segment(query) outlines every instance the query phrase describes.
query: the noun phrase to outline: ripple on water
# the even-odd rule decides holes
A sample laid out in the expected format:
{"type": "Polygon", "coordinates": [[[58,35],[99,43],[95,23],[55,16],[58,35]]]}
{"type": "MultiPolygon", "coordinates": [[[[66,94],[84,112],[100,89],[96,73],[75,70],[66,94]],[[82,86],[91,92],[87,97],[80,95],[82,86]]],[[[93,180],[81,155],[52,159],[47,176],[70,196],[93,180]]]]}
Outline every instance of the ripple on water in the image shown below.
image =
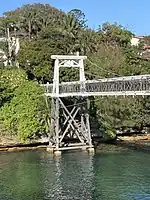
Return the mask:
{"type": "Polygon", "coordinates": [[[32,151],[12,153],[0,153],[0,200],[54,200],[67,200],[71,199],[80,200],[125,200],[140,199],[145,200],[150,199],[150,161],[149,154],[145,152],[133,151],[122,151],[116,152],[116,148],[115,151],[107,152],[98,152],[93,156],[89,155],[85,152],[71,152],[62,154],[61,158],[55,158],[46,152],[44,151],[32,151]]]}

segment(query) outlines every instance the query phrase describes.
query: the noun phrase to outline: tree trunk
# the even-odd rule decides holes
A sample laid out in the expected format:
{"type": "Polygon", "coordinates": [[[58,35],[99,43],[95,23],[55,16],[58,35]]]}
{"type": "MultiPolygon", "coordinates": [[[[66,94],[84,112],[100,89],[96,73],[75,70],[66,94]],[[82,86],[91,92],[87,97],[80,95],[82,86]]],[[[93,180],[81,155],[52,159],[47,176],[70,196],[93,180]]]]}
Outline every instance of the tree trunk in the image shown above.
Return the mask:
{"type": "Polygon", "coordinates": [[[31,22],[30,18],[28,23],[29,33],[29,42],[31,39],[31,22]]]}

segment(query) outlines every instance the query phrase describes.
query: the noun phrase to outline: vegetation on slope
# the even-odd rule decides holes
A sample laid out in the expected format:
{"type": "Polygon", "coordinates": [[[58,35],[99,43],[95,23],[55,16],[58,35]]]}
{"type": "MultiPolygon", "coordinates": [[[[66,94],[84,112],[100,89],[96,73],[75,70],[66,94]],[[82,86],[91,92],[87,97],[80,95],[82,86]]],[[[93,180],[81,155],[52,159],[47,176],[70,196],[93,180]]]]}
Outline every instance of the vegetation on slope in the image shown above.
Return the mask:
{"type": "MultiPolygon", "coordinates": [[[[82,55],[87,55],[88,59],[85,67],[87,79],[95,79],[101,77],[110,77],[128,75],[137,75],[150,73],[150,61],[139,58],[139,54],[143,49],[142,44],[136,47],[131,46],[130,41],[134,34],[117,24],[113,24],[105,23],[99,27],[97,31],[92,30],[87,26],[85,16],[83,12],[77,9],[72,10],[67,14],[49,5],[37,4],[32,5],[26,5],[13,11],[7,12],[0,18],[0,35],[7,36],[6,31],[9,26],[11,36],[17,35],[20,39],[20,49],[19,54],[16,59],[13,54],[8,58],[12,60],[17,59],[19,63],[19,69],[12,67],[1,67],[0,72],[0,133],[6,135],[16,135],[21,141],[25,141],[29,138],[34,138],[42,134],[48,133],[49,127],[49,111],[46,106],[42,94],[43,92],[38,83],[52,82],[53,76],[53,62],[50,58],[52,54],[68,54],[78,52],[82,55]]],[[[149,117],[150,109],[150,99],[141,97],[129,98],[118,97],[116,98],[94,98],[96,116],[99,121],[101,131],[107,135],[114,136],[116,128],[125,127],[137,127],[141,129],[145,126],[150,125],[149,117]]],[[[78,75],[76,71],[63,69],[60,75],[60,80],[64,81],[75,80],[78,75]]],[[[5,42],[2,47],[8,56],[8,47],[5,42]]]]}

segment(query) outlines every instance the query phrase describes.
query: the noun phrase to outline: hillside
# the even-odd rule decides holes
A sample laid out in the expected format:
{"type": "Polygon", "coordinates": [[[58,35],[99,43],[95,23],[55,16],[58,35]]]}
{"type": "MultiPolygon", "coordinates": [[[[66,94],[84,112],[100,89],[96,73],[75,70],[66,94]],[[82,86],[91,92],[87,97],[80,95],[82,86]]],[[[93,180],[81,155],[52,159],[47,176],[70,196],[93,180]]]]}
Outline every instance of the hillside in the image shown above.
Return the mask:
{"type": "MultiPolygon", "coordinates": [[[[116,24],[111,24],[107,22],[103,24],[95,31],[89,28],[86,23],[86,19],[84,13],[78,9],[74,9],[67,14],[49,5],[37,4],[26,5],[13,11],[6,12],[0,19],[0,32],[3,37],[7,37],[7,31],[8,27],[10,32],[10,37],[15,37],[19,38],[20,44],[20,49],[17,55],[12,51],[10,55],[7,40],[1,47],[5,53],[9,66],[1,66],[0,71],[0,131],[1,135],[18,137],[22,141],[26,141],[49,133],[50,123],[49,124],[50,114],[50,110],[42,96],[43,92],[38,83],[52,82],[53,76],[53,62],[50,58],[52,54],[70,54],[78,51],[81,55],[87,55],[88,59],[85,67],[87,79],[93,79],[101,77],[108,77],[145,74],[150,74],[150,60],[139,59],[139,51],[143,49],[143,46],[131,46],[131,39],[134,34],[120,25],[116,24]],[[19,63],[19,70],[15,63],[19,63]]],[[[146,126],[150,125],[150,97],[136,97],[134,98],[130,97],[126,98],[122,97],[112,98],[93,98],[92,108],[89,110],[91,119],[99,122],[99,131],[107,138],[114,136],[117,129],[124,127],[135,127],[141,131],[146,126]]],[[[69,69],[63,69],[60,74],[60,81],[76,80],[78,76],[77,72],[69,69]]]]}

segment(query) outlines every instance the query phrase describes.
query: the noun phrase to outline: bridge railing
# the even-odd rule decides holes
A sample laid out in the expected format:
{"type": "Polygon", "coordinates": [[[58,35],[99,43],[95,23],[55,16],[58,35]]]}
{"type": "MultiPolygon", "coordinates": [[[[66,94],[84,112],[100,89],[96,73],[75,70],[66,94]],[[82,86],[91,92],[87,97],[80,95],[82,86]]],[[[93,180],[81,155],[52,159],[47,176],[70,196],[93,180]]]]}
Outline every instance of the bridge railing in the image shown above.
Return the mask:
{"type": "MultiPolygon", "coordinates": [[[[150,75],[144,75],[140,76],[129,76],[125,77],[111,78],[95,80],[90,80],[84,81],[84,84],[78,81],[79,82],[73,82],[61,83],[59,86],[59,92],[60,96],[84,96],[111,95],[122,95],[127,93],[127,95],[137,94],[138,95],[150,95],[150,75]],[[81,85],[84,85],[84,91],[83,88],[81,90],[81,85]]],[[[53,93],[52,95],[53,88],[53,84],[46,84],[45,86],[44,84],[45,92],[46,94],[50,96],[54,95],[53,93]]]]}

